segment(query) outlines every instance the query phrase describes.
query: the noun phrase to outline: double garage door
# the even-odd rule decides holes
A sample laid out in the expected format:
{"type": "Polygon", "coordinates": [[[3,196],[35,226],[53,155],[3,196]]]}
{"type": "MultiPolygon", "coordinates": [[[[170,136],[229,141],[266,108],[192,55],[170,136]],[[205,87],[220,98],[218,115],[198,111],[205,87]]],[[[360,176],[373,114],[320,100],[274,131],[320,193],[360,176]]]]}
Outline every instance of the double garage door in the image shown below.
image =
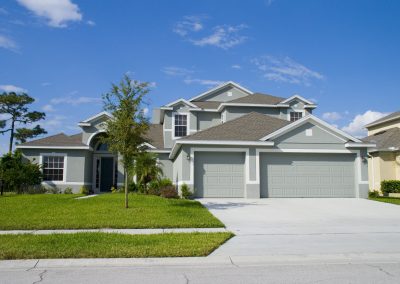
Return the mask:
{"type": "MultiPolygon", "coordinates": [[[[306,154],[284,153],[267,153],[260,155],[260,190],[261,197],[355,197],[355,190],[354,155],[346,154],[306,154]]],[[[197,197],[224,197],[228,198],[245,196],[245,153],[195,152],[195,193],[197,197]]]]}

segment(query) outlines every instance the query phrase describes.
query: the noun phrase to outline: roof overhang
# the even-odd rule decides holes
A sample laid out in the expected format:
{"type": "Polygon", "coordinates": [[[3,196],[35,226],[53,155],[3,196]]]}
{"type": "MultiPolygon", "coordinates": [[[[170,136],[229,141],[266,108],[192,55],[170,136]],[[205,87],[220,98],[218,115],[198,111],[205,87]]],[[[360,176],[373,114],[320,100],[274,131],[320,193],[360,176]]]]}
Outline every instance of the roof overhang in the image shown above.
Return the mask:
{"type": "Polygon", "coordinates": [[[173,147],[169,156],[170,159],[173,159],[178,152],[181,146],[190,144],[191,145],[203,145],[224,146],[222,145],[229,146],[274,146],[274,142],[272,141],[248,141],[228,140],[176,140],[176,142],[173,147]]]}
{"type": "Polygon", "coordinates": [[[182,103],[190,107],[194,108],[198,108],[197,106],[190,102],[182,98],[179,99],[170,103],[166,105],[166,107],[170,107],[171,108],[176,105],[180,103],[182,103]]]}
{"type": "Polygon", "coordinates": [[[109,118],[113,118],[113,117],[109,112],[103,111],[93,116],[78,123],[78,126],[84,127],[87,126],[91,126],[93,121],[95,121],[100,118],[104,116],[105,116],[109,118]]]}
{"type": "Polygon", "coordinates": [[[21,145],[17,145],[16,148],[19,149],[68,149],[85,150],[91,150],[91,147],[87,146],[43,146],[37,146],[21,145]]]}
{"type": "Polygon", "coordinates": [[[348,134],[341,130],[336,128],[322,120],[312,115],[307,115],[300,119],[287,125],[264,137],[259,140],[264,141],[272,139],[273,139],[282,135],[308,122],[312,122],[318,125],[326,128],[335,134],[336,134],[343,137],[348,139],[353,142],[362,144],[364,143],[360,140],[348,134]]]}
{"type": "Polygon", "coordinates": [[[253,92],[232,81],[229,81],[209,90],[189,99],[189,101],[193,101],[198,100],[202,98],[212,94],[221,89],[226,87],[227,86],[232,86],[250,95],[254,93],[253,92]]]}
{"type": "Polygon", "coordinates": [[[367,128],[379,125],[385,123],[390,122],[394,120],[400,119],[400,115],[390,118],[377,122],[373,122],[366,125],[365,124],[365,128],[367,128]]]}
{"type": "Polygon", "coordinates": [[[284,104],[285,104],[290,102],[295,99],[297,99],[309,105],[315,105],[314,103],[308,100],[301,96],[296,94],[297,95],[294,95],[286,99],[279,103],[284,104]]]}
{"type": "Polygon", "coordinates": [[[349,143],[345,143],[345,147],[348,148],[375,148],[376,146],[376,144],[372,143],[361,143],[347,142],[349,143]]]}

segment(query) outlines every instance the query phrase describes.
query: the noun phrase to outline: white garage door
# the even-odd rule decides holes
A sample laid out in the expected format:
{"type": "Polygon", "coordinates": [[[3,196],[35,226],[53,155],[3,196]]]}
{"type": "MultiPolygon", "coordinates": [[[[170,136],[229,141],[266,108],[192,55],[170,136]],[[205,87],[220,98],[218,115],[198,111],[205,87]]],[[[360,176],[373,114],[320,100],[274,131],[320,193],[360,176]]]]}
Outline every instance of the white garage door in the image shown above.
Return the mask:
{"type": "Polygon", "coordinates": [[[229,198],[234,197],[244,197],[244,169],[245,153],[227,152],[228,153],[215,152],[195,152],[194,161],[195,159],[195,195],[198,197],[225,197],[229,198]]]}
{"type": "Polygon", "coordinates": [[[261,197],[355,197],[355,186],[354,165],[355,155],[351,154],[311,154],[267,153],[260,156],[261,161],[260,165],[261,191],[261,197]]]}

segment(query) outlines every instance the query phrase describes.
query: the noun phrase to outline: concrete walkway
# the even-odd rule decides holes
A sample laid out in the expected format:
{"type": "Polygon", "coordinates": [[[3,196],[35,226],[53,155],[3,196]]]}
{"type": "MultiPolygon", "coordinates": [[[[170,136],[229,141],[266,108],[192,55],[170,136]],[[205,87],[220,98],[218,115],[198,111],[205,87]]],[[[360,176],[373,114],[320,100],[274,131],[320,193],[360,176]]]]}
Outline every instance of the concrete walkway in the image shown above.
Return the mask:
{"type": "Polygon", "coordinates": [[[202,233],[229,232],[226,228],[162,228],[158,229],[85,229],[49,230],[6,230],[0,231],[0,235],[11,234],[32,234],[36,235],[53,234],[68,234],[89,232],[91,233],[95,232],[108,233],[117,233],[134,235],[149,234],[175,233],[193,233],[197,232],[202,233]]]}

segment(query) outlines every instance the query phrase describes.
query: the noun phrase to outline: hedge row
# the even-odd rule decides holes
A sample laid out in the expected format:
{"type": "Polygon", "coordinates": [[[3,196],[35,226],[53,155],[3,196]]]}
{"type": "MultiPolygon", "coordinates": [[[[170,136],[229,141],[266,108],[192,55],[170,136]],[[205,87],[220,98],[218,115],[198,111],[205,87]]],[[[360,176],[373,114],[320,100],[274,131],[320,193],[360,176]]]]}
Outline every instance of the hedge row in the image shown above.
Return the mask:
{"type": "Polygon", "coordinates": [[[400,180],[385,180],[381,182],[381,190],[384,194],[387,193],[400,193],[400,180]]]}

